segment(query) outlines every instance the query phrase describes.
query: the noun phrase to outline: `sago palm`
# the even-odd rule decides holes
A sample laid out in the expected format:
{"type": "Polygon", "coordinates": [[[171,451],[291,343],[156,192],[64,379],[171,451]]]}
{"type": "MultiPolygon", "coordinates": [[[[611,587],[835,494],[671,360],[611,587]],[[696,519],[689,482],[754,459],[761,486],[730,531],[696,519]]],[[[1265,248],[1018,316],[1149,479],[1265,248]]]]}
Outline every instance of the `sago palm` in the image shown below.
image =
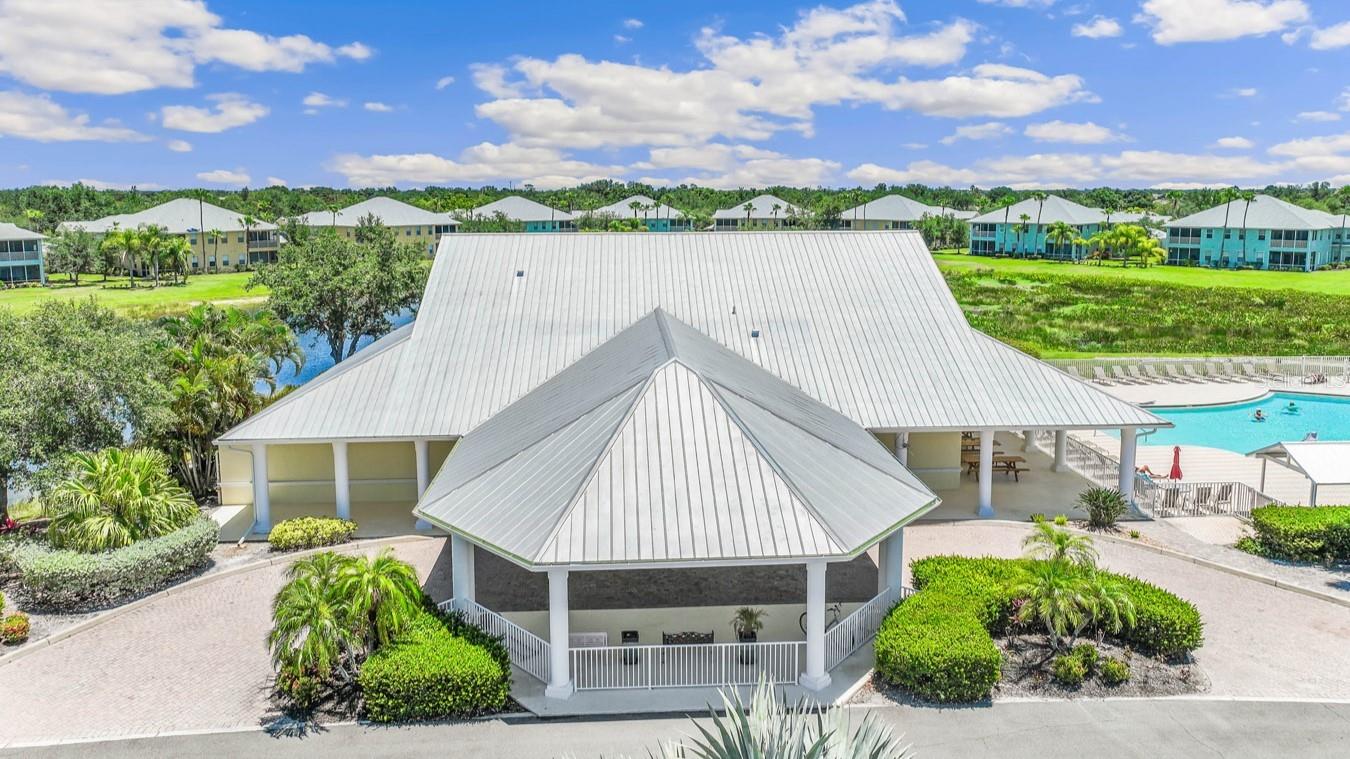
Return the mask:
{"type": "Polygon", "coordinates": [[[395,558],[391,549],[387,548],[374,557],[355,557],[346,561],[339,570],[336,580],[338,592],[347,604],[354,623],[362,633],[368,648],[373,649],[388,642],[415,618],[421,605],[422,593],[415,571],[410,565],[395,558]]]}
{"type": "Polygon", "coordinates": [[[288,571],[289,580],[273,599],[273,627],[268,636],[267,642],[274,666],[295,675],[312,675],[324,680],[335,677],[346,682],[354,676],[353,666],[361,641],[353,626],[349,606],[337,591],[336,578],[345,560],[329,551],[294,563],[288,571]]]}
{"type": "Polygon", "coordinates": [[[123,450],[111,448],[95,453],[79,453],[71,457],[75,472],[69,478],[57,484],[48,499],[47,507],[54,515],[49,528],[49,539],[54,545],[84,552],[97,552],[126,546],[136,541],[167,534],[187,524],[199,512],[191,495],[171,479],[168,458],[162,453],[148,449],[123,450]]]}
{"type": "Polygon", "coordinates": [[[1095,567],[1098,555],[1091,538],[1085,535],[1077,535],[1066,530],[1057,529],[1053,524],[1044,521],[1036,523],[1031,533],[1024,539],[1022,544],[1028,556],[1052,563],[1063,563],[1088,568],[1095,567]]]}
{"type": "Polygon", "coordinates": [[[1039,561],[1031,567],[1028,578],[1014,588],[1015,596],[1024,600],[1015,616],[1020,623],[1038,622],[1044,627],[1053,648],[1059,649],[1066,638],[1072,639],[1090,618],[1088,613],[1089,599],[1082,575],[1065,562],[1053,561],[1039,561]]]}

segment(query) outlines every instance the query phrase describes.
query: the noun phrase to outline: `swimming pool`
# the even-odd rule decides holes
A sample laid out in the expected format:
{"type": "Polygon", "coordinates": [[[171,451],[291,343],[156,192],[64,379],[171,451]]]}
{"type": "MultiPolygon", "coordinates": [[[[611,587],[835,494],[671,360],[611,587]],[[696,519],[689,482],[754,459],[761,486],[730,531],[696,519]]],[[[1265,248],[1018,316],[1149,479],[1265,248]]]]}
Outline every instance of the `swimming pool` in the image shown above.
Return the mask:
{"type": "Polygon", "coordinates": [[[1302,440],[1311,432],[1316,432],[1319,440],[1350,440],[1350,398],[1345,398],[1284,393],[1275,393],[1260,399],[1242,403],[1203,407],[1156,407],[1149,410],[1173,423],[1176,427],[1160,429],[1139,439],[1141,445],[1196,445],[1223,449],[1244,454],[1277,442],[1302,440]],[[1259,408],[1267,418],[1262,422],[1254,421],[1253,417],[1259,408]],[[1289,402],[1297,404],[1298,413],[1287,413],[1289,402]]]}

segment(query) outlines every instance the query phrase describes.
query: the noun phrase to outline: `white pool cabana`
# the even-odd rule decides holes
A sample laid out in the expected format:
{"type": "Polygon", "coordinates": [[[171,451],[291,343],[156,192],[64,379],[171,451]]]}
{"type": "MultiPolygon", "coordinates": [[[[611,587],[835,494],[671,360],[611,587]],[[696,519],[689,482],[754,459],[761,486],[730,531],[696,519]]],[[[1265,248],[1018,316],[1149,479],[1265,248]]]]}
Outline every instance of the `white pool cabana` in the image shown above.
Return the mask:
{"type": "Polygon", "coordinates": [[[940,499],[863,427],[657,308],[471,431],[456,446],[416,507],[416,514],[451,533],[453,599],[448,604],[504,638],[517,666],[547,683],[546,696],[566,699],[577,689],[721,685],[755,681],[761,671],[772,682],[795,682],[813,691],[829,685],[829,670],[867,641],[901,591],[902,527],[938,505],[940,499]],[[571,648],[568,574],[581,571],[743,566],[764,564],[805,564],[806,640],[750,643],[571,648]],[[475,545],[548,578],[548,641],[543,640],[476,603],[472,564],[475,545]],[[873,545],[881,546],[877,596],[826,633],[826,566],[854,559],[873,545]]]}
{"type": "Polygon", "coordinates": [[[1262,459],[1261,490],[1265,490],[1266,470],[1269,461],[1275,460],[1304,475],[1310,482],[1309,506],[1317,506],[1318,486],[1350,485],[1350,441],[1301,441],[1297,442],[1280,442],[1247,454],[1262,459]]]}

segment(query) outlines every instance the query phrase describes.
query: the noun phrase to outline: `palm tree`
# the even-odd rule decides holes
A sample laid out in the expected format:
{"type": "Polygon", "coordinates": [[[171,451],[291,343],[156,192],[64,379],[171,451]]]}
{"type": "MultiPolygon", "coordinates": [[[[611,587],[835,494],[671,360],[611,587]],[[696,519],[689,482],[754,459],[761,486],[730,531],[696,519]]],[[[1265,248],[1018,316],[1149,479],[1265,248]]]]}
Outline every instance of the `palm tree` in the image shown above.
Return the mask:
{"type": "Polygon", "coordinates": [[[1033,531],[1022,542],[1028,556],[1055,563],[1066,563],[1088,568],[1095,566],[1098,555],[1091,538],[1085,535],[1076,535],[1066,530],[1060,530],[1050,523],[1042,521],[1035,524],[1033,531]]]}
{"type": "Polygon", "coordinates": [[[1041,229],[1041,217],[1045,200],[1050,196],[1042,191],[1036,191],[1031,194],[1032,198],[1038,202],[1038,212],[1036,218],[1035,235],[1033,238],[1033,243],[1040,237],[1041,229]]]}
{"type": "Polygon", "coordinates": [[[632,210],[633,214],[633,218],[636,219],[638,211],[644,206],[640,201],[634,200],[627,205],[632,210]]]}
{"type": "Polygon", "coordinates": [[[205,262],[206,254],[206,246],[204,216],[204,209],[205,199],[210,195],[204,190],[195,190],[190,194],[198,200],[199,208],[199,224],[197,228],[197,232],[200,240],[200,252],[203,262],[205,262]]]}
{"type": "Polygon", "coordinates": [[[139,231],[142,254],[148,262],[151,268],[154,286],[158,286],[159,281],[160,259],[162,255],[166,241],[164,228],[154,225],[146,225],[141,227],[139,231]]]}
{"type": "Polygon", "coordinates": [[[750,217],[754,210],[753,203],[747,202],[743,208],[745,212],[746,216],[746,226],[748,229],[750,222],[750,217]]]}
{"type": "Polygon", "coordinates": [[[187,275],[193,251],[192,247],[186,238],[179,236],[175,236],[166,239],[162,244],[160,252],[162,258],[172,269],[175,275],[174,283],[178,283],[180,274],[184,284],[187,280],[187,275]]]}
{"type": "Polygon", "coordinates": [[[213,246],[212,254],[211,267],[214,271],[219,271],[219,259],[218,255],[220,242],[223,234],[219,229],[211,229],[210,234],[213,246]]]}
{"type": "Polygon", "coordinates": [[[355,665],[362,639],[352,625],[349,610],[337,593],[337,579],[345,560],[331,552],[324,552],[293,563],[287,572],[288,581],[274,598],[272,608],[273,626],[266,640],[275,667],[292,677],[313,676],[325,681],[335,676],[341,681],[348,682],[355,678],[355,665]]]}
{"type": "Polygon", "coordinates": [[[1072,244],[1078,237],[1077,232],[1068,223],[1061,220],[1053,222],[1050,226],[1046,236],[1047,242],[1053,244],[1057,247],[1072,244]]]}
{"type": "Polygon", "coordinates": [[[1229,217],[1232,202],[1240,197],[1238,189],[1234,187],[1230,187],[1223,189],[1220,193],[1220,202],[1225,205],[1225,212],[1221,235],[1219,254],[1219,261],[1220,265],[1224,265],[1226,241],[1229,217]]]}
{"type": "Polygon", "coordinates": [[[1029,222],[1031,218],[1028,214],[1023,213],[1019,215],[1019,223],[1015,228],[1018,240],[1018,254],[1023,257],[1026,255],[1025,234],[1029,229],[1029,222]]]}
{"type": "Polygon", "coordinates": [[[782,207],[779,203],[772,203],[771,209],[772,215],[775,221],[775,227],[778,225],[776,224],[778,215],[782,207]]]}
{"type": "Polygon", "coordinates": [[[1184,198],[1184,194],[1178,190],[1170,190],[1164,194],[1165,199],[1169,202],[1170,206],[1171,214],[1174,218],[1178,216],[1181,202],[1184,198]]]}
{"type": "Polygon", "coordinates": [[[138,230],[114,227],[104,237],[100,247],[114,251],[119,257],[127,271],[129,283],[133,290],[136,286],[136,279],[134,273],[142,247],[142,238],[138,230]]]}
{"type": "Polygon", "coordinates": [[[184,526],[199,514],[190,494],[176,483],[170,475],[168,458],[161,452],[150,449],[123,450],[110,448],[99,452],[74,454],[71,459],[74,469],[72,476],[54,486],[46,504],[54,514],[48,530],[48,539],[55,546],[90,553],[127,546],[136,541],[168,534],[184,526]]]}
{"type": "Polygon", "coordinates": [[[1246,190],[1239,193],[1240,199],[1244,201],[1243,217],[1242,224],[1242,239],[1241,264],[1245,265],[1247,261],[1247,217],[1250,207],[1256,196],[1255,191],[1246,190]]]}
{"type": "Polygon", "coordinates": [[[1011,194],[1006,194],[1000,198],[999,203],[1003,205],[1005,213],[1005,219],[1004,223],[1005,233],[1004,237],[1000,240],[1001,246],[1000,252],[1005,255],[1007,254],[1006,245],[1006,231],[1009,221],[1009,212],[1011,208],[1017,201],[1015,196],[1011,194]]]}
{"type": "Polygon", "coordinates": [[[410,565],[395,558],[391,548],[386,548],[374,557],[356,557],[343,564],[337,576],[338,592],[349,606],[352,618],[364,631],[367,650],[387,643],[415,618],[421,607],[422,594],[416,573],[410,565]]]}
{"type": "Polygon", "coordinates": [[[246,268],[252,264],[252,259],[250,251],[251,235],[251,228],[258,223],[257,219],[249,214],[243,214],[239,220],[245,231],[245,245],[244,260],[246,263],[246,268]]]}
{"type": "Polygon", "coordinates": [[[1081,575],[1073,570],[1068,563],[1060,561],[1039,561],[1031,566],[1028,579],[1013,588],[1014,597],[1024,599],[1015,616],[1018,622],[1025,624],[1034,620],[1043,624],[1053,649],[1062,649],[1064,640],[1073,636],[1086,622],[1088,600],[1081,575]]]}

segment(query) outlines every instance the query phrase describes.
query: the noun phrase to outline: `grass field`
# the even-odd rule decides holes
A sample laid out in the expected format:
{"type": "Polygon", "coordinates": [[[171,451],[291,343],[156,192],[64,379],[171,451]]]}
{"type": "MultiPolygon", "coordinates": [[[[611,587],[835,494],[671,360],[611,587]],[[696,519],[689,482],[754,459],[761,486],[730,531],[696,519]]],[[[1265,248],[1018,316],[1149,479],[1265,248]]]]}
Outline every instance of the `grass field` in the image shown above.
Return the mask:
{"type": "Polygon", "coordinates": [[[55,279],[53,286],[45,288],[18,288],[0,291],[0,307],[7,307],[22,313],[36,308],[40,303],[51,300],[67,300],[93,297],[104,305],[126,316],[149,318],[185,311],[195,305],[205,302],[255,303],[264,300],[267,294],[266,288],[244,289],[252,274],[247,272],[190,276],[186,285],[163,284],[153,289],[139,282],[135,289],[130,288],[125,277],[112,277],[105,284],[99,276],[83,277],[79,288],[55,279]]]}
{"type": "Polygon", "coordinates": [[[1052,261],[971,256],[948,250],[934,255],[939,265],[948,270],[981,268],[992,269],[1000,275],[1044,274],[1068,277],[1093,277],[1198,287],[1222,287],[1278,290],[1283,289],[1333,295],[1350,295],[1350,270],[1314,272],[1238,271],[1190,267],[1152,266],[1145,268],[1133,267],[1125,268],[1116,263],[1101,265],[1064,263],[1052,261]]]}

